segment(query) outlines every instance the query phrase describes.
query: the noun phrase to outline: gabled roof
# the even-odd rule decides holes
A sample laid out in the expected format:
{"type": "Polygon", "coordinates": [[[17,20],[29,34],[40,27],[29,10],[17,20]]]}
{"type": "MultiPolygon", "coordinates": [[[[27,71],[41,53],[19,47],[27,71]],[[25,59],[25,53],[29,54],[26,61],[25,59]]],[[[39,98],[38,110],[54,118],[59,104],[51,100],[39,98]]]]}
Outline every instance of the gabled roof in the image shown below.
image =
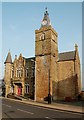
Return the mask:
{"type": "Polygon", "coordinates": [[[75,59],[75,51],[71,51],[69,52],[59,53],[59,61],[62,61],[73,60],[75,59]]]}
{"type": "Polygon", "coordinates": [[[5,63],[12,63],[12,60],[11,55],[9,50],[5,63]]]}

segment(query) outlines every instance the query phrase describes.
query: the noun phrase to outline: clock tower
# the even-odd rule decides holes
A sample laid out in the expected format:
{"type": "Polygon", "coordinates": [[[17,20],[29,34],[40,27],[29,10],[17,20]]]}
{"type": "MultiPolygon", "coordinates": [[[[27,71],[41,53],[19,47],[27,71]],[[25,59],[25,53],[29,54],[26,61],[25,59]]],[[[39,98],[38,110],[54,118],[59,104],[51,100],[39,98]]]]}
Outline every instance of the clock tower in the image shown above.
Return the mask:
{"type": "Polygon", "coordinates": [[[47,10],[47,8],[44,14],[44,17],[41,23],[41,26],[39,30],[35,30],[35,54],[36,60],[35,64],[36,68],[35,73],[36,77],[35,75],[35,100],[38,101],[42,101],[47,100],[49,94],[50,95],[53,96],[50,98],[56,99],[56,85],[55,85],[58,80],[58,75],[57,77],[58,71],[58,63],[57,65],[58,57],[58,45],[57,41],[58,35],[56,31],[52,28],[51,23],[49,18],[49,14],[47,10]]]}

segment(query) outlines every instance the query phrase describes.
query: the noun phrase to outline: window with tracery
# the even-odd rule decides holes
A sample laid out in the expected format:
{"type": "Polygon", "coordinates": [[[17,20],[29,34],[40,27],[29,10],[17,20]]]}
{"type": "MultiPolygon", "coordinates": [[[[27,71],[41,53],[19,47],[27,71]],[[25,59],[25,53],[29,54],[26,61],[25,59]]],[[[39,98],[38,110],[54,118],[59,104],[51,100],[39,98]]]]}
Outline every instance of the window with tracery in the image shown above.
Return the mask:
{"type": "Polygon", "coordinates": [[[17,69],[17,77],[22,77],[23,76],[23,72],[22,68],[18,68],[20,69],[17,69]]]}

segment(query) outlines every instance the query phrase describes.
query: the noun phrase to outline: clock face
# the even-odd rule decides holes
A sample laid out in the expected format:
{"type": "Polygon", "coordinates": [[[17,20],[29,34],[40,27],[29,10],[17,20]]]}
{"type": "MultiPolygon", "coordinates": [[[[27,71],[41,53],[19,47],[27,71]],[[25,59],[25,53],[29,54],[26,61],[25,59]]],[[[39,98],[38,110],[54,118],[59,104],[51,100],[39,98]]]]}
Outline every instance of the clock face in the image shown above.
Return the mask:
{"type": "Polygon", "coordinates": [[[46,25],[47,23],[47,21],[45,19],[43,22],[42,20],[42,25],[46,25]]]}

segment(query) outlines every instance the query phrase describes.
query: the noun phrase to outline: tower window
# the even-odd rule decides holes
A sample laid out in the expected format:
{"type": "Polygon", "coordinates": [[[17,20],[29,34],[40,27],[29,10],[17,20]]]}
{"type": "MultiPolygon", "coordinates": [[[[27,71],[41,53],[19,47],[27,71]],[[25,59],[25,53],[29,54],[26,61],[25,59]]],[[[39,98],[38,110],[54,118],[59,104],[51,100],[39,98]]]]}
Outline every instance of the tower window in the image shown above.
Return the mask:
{"type": "Polygon", "coordinates": [[[44,40],[45,38],[45,33],[44,33],[40,36],[40,40],[44,40]]]}

